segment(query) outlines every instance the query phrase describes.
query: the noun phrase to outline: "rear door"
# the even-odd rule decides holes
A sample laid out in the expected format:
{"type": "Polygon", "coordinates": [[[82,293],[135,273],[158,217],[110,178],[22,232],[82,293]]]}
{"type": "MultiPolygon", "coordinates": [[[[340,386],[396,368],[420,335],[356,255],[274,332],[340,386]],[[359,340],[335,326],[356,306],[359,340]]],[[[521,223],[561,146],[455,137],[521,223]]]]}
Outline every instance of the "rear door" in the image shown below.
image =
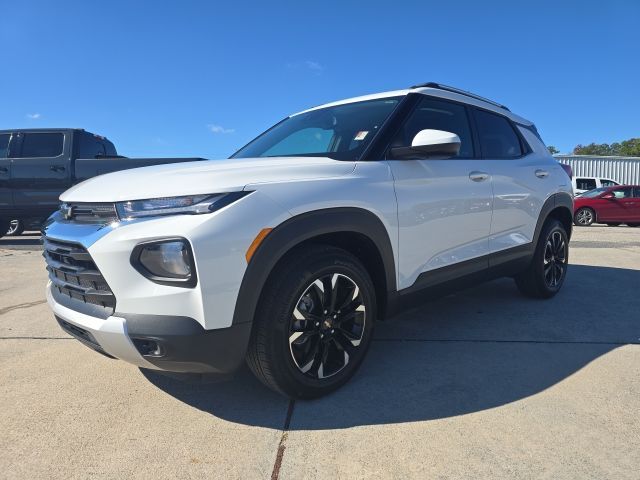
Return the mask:
{"type": "Polygon", "coordinates": [[[12,196],[9,183],[10,177],[11,163],[8,158],[9,154],[9,145],[11,134],[7,133],[2,133],[0,136],[0,209],[9,208],[12,204],[12,196]]]}
{"type": "Polygon", "coordinates": [[[544,151],[544,155],[533,150],[509,118],[494,112],[475,108],[473,112],[483,158],[482,162],[492,174],[494,199],[490,239],[490,253],[496,253],[530,244],[533,240],[538,217],[544,203],[559,188],[558,177],[553,170],[562,168],[544,151]]]}
{"type": "Polygon", "coordinates": [[[14,154],[12,149],[10,186],[13,192],[13,199],[16,209],[26,208],[35,214],[45,214],[53,211],[57,208],[59,195],[71,185],[69,161],[72,141],[70,132],[22,132],[18,134],[19,140],[18,154],[14,154]]]}

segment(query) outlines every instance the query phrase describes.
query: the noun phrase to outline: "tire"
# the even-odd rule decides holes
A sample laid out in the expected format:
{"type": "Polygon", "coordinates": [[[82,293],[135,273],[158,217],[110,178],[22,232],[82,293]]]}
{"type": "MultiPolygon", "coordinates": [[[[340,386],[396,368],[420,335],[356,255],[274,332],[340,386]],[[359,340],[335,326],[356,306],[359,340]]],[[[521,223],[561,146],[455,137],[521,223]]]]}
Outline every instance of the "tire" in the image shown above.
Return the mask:
{"type": "Polygon", "coordinates": [[[589,226],[593,224],[596,219],[596,215],[594,210],[588,207],[582,207],[575,212],[574,219],[574,224],[577,226],[589,226]]]}
{"type": "Polygon", "coordinates": [[[606,225],[610,227],[616,227],[621,225],[621,223],[607,223],[606,225]]]}
{"type": "Polygon", "coordinates": [[[343,385],[354,375],[365,356],[371,341],[377,310],[374,285],[367,271],[358,259],[344,250],[326,245],[309,245],[293,251],[272,272],[262,293],[254,321],[252,335],[247,354],[247,363],[257,378],[269,388],[291,398],[316,398],[327,394],[343,385]],[[335,308],[330,307],[332,297],[335,308]]]}
{"type": "Polygon", "coordinates": [[[6,235],[9,229],[10,225],[10,221],[0,218],[0,238],[1,238],[6,235]]]}
{"type": "Polygon", "coordinates": [[[20,236],[24,231],[24,222],[20,220],[12,220],[11,219],[9,228],[7,231],[7,235],[10,236],[20,236]]]}
{"type": "Polygon", "coordinates": [[[539,238],[531,264],[525,270],[515,277],[516,284],[521,293],[528,297],[546,299],[555,296],[561,288],[565,280],[568,267],[569,249],[568,237],[564,226],[558,221],[550,218],[545,224],[540,234],[539,238]]]}

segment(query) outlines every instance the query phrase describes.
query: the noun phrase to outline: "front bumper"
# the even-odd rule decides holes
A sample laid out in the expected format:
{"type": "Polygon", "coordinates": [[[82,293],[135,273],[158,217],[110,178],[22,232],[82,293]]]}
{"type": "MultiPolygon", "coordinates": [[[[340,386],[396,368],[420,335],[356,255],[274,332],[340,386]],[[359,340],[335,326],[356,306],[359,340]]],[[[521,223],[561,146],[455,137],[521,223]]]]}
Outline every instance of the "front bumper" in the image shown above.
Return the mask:
{"type": "Polygon", "coordinates": [[[189,317],[131,314],[124,317],[113,315],[105,319],[95,317],[70,309],[56,301],[49,282],[47,289],[47,300],[60,326],[68,333],[85,345],[110,357],[120,359],[143,368],[179,372],[228,374],[240,367],[243,362],[251,331],[251,323],[243,323],[220,329],[206,330],[195,320],[189,317]]]}

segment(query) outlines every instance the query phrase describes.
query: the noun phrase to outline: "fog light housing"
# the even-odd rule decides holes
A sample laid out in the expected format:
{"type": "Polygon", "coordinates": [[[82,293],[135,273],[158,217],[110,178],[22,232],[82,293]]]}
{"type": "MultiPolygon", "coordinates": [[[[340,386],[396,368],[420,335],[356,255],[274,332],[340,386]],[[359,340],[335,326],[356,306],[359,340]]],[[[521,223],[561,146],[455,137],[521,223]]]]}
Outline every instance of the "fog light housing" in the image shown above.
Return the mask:
{"type": "Polygon", "coordinates": [[[160,240],[137,245],[131,256],[131,264],[145,277],[156,283],[167,285],[191,288],[195,286],[197,281],[192,251],[188,240],[180,238],[160,240]]]}

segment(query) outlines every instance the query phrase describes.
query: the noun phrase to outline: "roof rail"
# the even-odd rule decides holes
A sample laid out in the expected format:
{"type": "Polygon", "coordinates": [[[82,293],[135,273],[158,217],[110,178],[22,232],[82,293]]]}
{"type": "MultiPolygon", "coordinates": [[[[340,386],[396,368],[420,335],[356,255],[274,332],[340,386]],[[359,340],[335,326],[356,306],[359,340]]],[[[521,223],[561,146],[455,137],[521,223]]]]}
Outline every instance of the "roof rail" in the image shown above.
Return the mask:
{"type": "Polygon", "coordinates": [[[411,89],[418,88],[423,88],[425,87],[438,89],[455,93],[463,95],[479,100],[483,101],[506,110],[510,112],[510,109],[504,105],[498,103],[481,96],[474,94],[470,92],[453,87],[433,82],[428,82],[426,83],[412,86],[411,89]]]}

